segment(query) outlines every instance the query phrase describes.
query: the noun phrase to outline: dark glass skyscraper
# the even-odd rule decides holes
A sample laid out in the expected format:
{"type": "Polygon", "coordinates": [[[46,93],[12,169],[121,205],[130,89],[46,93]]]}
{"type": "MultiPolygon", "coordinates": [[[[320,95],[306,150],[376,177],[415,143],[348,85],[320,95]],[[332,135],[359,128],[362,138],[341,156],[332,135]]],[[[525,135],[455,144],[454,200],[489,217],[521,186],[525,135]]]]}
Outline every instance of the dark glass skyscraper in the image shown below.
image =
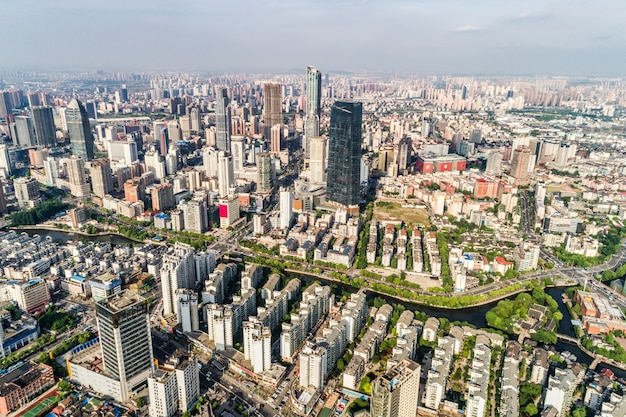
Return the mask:
{"type": "Polygon", "coordinates": [[[327,184],[327,199],[331,202],[346,206],[358,205],[359,200],[360,182],[362,111],[362,104],[358,102],[344,101],[338,101],[331,107],[331,115],[329,135],[329,150],[327,184]]]}
{"type": "Polygon", "coordinates": [[[231,130],[231,113],[229,103],[228,92],[226,88],[218,88],[216,103],[216,149],[223,151],[230,152],[231,130]]]}
{"type": "Polygon", "coordinates": [[[36,144],[43,147],[53,147],[56,143],[56,131],[52,109],[51,107],[43,106],[36,106],[31,109],[36,141],[36,144]]]}
{"type": "Polygon", "coordinates": [[[85,160],[92,160],[94,157],[94,140],[91,131],[88,115],[84,106],[80,101],[75,98],[73,98],[66,109],[66,118],[72,152],[75,155],[81,157],[85,160]]]}

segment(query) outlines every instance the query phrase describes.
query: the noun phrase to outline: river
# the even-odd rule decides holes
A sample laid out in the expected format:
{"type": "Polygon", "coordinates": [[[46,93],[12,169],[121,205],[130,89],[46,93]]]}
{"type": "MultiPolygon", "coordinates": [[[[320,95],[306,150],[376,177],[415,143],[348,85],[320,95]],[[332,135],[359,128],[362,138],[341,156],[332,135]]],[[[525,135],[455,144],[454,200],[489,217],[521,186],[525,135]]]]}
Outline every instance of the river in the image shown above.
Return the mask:
{"type": "MultiPolygon", "coordinates": [[[[83,239],[95,241],[109,242],[115,245],[122,245],[135,244],[139,243],[122,236],[114,234],[110,234],[91,236],[57,230],[37,229],[23,229],[28,235],[32,236],[36,234],[43,238],[50,237],[53,241],[66,243],[71,240],[75,241],[83,239]]],[[[17,234],[22,231],[16,230],[17,234]]]]}
{"type": "MultiPolygon", "coordinates": [[[[485,318],[486,313],[497,304],[498,300],[478,307],[471,307],[459,309],[448,309],[429,306],[399,300],[393,297],[382,294],[377,294],[391,304],[402,304],[406,309],[423,312],[432,317],[448,319],[452,322],[457,321],[470,323],[478,328],[488,328],[485,318]]],[[[72,240],[86,239],[90,240],[111,242],[113,244],[135,244],[138,243],[119,235],[109,235],[87,236],[61,231],[41,229],[28,229],[24,231],[31,235],[37,234],[44,238],[49,235],[54,241],[66,242],[72,240]]],[[[562,334],[575,337],[570,314],[562,299],[564,288],[550,288],[545,291],[556,300],[564,319],[560,322],[557,332],[562,334]]],[[[593,360],[574,345],[558,342],[555,347],[558,352],[569,351],[577,357],[579,362],[589,365],[593,360]]],[[[357,292],[356,288],[342,283],[326,280],[318,277],[301,274],[299,278],[304,281],[313,281],[317,280],[324,281],[329,285],[333,284],[351,292],[357,292]]],[[[602,364],[598,366],[598,370],[604,367],[611,369],[618,377],[626,378],[626,371],[602,364]]],[[[511,295],[508,299],[514,298],[518,295],[511,295]]]]}

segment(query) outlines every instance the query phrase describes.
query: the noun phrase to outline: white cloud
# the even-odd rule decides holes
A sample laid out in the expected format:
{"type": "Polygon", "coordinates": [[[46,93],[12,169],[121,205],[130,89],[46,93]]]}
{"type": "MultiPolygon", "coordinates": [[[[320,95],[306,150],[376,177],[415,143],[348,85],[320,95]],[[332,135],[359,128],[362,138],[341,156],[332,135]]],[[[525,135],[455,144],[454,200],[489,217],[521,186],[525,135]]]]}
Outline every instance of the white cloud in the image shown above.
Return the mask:
{"type": "Polygon", "coordinates": [[[478,26],[474,25],[467,25],[456,28],[454,31],[457,32],[472,32],[479,31],[482,29],[478,26]]]}

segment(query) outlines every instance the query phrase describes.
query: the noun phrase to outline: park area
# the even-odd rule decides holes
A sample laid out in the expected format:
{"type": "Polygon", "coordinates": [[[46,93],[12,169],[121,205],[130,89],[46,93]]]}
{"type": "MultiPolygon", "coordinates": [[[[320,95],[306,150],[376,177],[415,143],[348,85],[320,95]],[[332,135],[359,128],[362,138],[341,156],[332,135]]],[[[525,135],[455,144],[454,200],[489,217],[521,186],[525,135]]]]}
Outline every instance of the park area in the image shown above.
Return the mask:
{"type": "Polygon", "coordinates": [[[408,225],[420,225],[426,227],[430,226],[429,214],[427,209],[423,207],[415,207],[413,204],[401,202],[377,201],[374,206],[373,218],[377,221],[389,220],[396,221],[401,221],[408,225]]]}

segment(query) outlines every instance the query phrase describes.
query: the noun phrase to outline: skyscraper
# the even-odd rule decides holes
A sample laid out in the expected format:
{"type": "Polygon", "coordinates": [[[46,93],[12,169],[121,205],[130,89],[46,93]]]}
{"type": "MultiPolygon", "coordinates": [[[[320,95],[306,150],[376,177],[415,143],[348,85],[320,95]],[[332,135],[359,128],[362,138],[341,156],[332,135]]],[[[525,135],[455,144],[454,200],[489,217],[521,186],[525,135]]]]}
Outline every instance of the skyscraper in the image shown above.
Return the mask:
{"type": "Polygon", "coordinates": [[[56,131],[52,109],[51,107],[38,106],[31,108],[32,118],[35,134],[36,144],[43,147],[53,147],[56,143],[56,131]]]}
{"type": "Polygon", "coordinates": [[[145,299],[129,291],[125,290],[96,304],[96,309],[98,328],[102,352],[104,370],[110,374],[113,379],[120,381],[121,395],[121,401],[126,401],[134,390],[144,383],[151,374],[153,369],[153,355],[149,323],[147,304],[145,299]]]}
{"type": "Polygon", "coordinates": [[[306,155],[310,155],[310,142],[311,138],[319,136],[319,127],[321,112],[321,72],[314,67],[308,66],[306,70],[306,103],[305,126],[305,141],[303,145],[306,155]]]}
{"type": "Polygon", "coordinates": [[[261,153],[257,154],[257,171],[258,175],[257,186],[257,193],[266,193],[272,191],[272,161],[270,153],[266,152],[261,153]]]}
{"type": "Polygon", "coordinates": [[[270,131],[273,126],[277,124],[282,125],[283,123],[282,108],[282,85],[277,83],[266,83],[263,85],[264,99],[264,105],[263,112],[265,127],[265,133],[266,137],[270,137],[270,131]]]}
{"type": "Polygon", "coordinates": [[[195,284],[195,263],[193,249],[188,245],[178,242],[177,241],[172,249],[165,255],[164,255],[160,271],[162,289],[164,316],[175,314],[177,307],[177,297],[176,290],[183,288],[192,288],[195,284]]]}
{"type": "Polygon", "coordinates": [[[216,117],[216,149],[223,151],[230,152],[231,128],[231,112],[230,108],[227,88],[218,88],[217,93],[215,117],[216,117]]]}
{"type": "Polygon", "coordinates": [[[87,161],[94,158],[94,142],[90,127],[88,116],[85,107],[78,99],[74,98],[69,104],[65,112],[70,141],[73,154],[80,157],[87,161]]]}
{"type": "Polygon", "coordinates": [[[326,168],[327,164],[326,155],[327,139],[323,137],[314,137],[310,139],[310,180],[311,183],[324,183],[326,180],[326,168]]]}
{"type": "Polygon", "coordinates": [[[516,179],[516,185],[525,185],[528,183],[529,175],[529,168],[531,160],[532,155],[530,150],[527,146],[523,146],[515,149],[513,152],[510,171],[510,175],[516,179]]]}
{"type": "Polygon", "coordinates": [[[101,159],[97,159],[91,162],[90,174],[91,178],[92,190],[94,194],[100,197],[103,197],[113,191],[113,186],[112,173],[109,160],[102,157],[101,159]]]}
{"type": "Polygon", "coordinates": [[[14,144],[26,147],[33,146],[35,145],[35,133],[33,125],[32,120],[29,116],[15,116],[15,131],[17,138],[13,138],[14,144]]]}
{"type": "Polygon", "coordinates": [[[396,162],[398,166],[399,171],[405,171],[407,168],[411,158],[412,148],[412,142],[410,138],[405,136],[399,141],[396,162]]]}
{"type": "Polygon", "coordinates": [[[73,156],[67,160],[67,171],[70,187],[71,194],[76,197],[84,197],[89,194],[89,188],[85,172],[85,161],[81,157],[73,156]]]}
{"type": "Polygon", "coordinates": [[[293,214],[293,195],[291,191],[287,190],[280,190],[280,229],[286,229],[291,227],[292,220],[293,214]]]}
{"type": "Polygon", "coordinates": [[[331,202],[344,206],[353,206],[359,203],[360,180],[361,144],[362,103],[356,102],[336,101],[331,110],[330,130],[327,187],[327,199],[331,202]]]}
{"type": "Polygon", "coordinates": [[[234,170],[232,157],[229,153],[225,152],[220,152],[218,156],[218,161],[217,170],[219,193],[220,197],[225,197],[230,195],[230,190],[234,182],[234,170]]]}
{"type": "Polygon", "coordinates": [[[419,393],[420,371],[420,365],[408,359],[404,359],[391,369],[384,374],[380,376],[373,382],[372,386],[371,409],[370,413],[372,417],[415,417],[417,408],[419,393]]]}
{"type": "Polygon", "coordinates": [[[245,157],[245,137],[241,136],[232,136],[230,146],[232,147],[230,148],[233,160],[233,165],[234,173],[239,173],[243,172],[244,163],[245,157]]]}

